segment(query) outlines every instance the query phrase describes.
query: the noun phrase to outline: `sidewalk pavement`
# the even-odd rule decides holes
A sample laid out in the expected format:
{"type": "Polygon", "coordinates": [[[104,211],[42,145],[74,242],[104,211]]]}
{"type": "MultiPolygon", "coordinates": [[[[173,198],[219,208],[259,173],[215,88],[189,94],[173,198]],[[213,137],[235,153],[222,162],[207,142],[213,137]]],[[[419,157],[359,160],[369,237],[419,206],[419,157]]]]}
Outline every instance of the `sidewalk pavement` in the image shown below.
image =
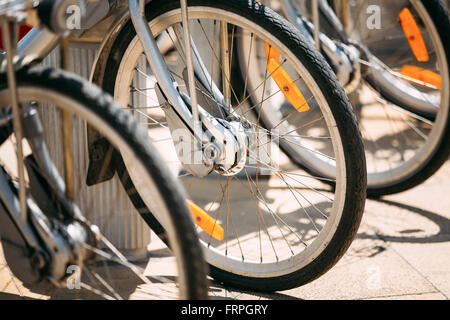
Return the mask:
{"type": "MultiPolygon", "coordinates": [[[[450,160],[431,178],[422,185],[403,193],[386,197],[379,200],[367,200],[365,212],[358,235],[345,255],[333,268],[320,278],[302,287],[286,291],[267,294],[237,291],[211,282],[210,295],[212,299],[449,299],[450,292],[450,160]]],[[[147,265],[146,275],[175,275],[173,260],[165,246],[154,237],[149,247],[150,260],[147,265]]],[[[30,298],[50,298],[37,292],[31,292],[21,287],[17,279],[11,279],[0,251],[0,299],[16,299],[22,296],[30,298]]],[[[123,297],[133,299],[146,299],[146,286],[140,286],[138,281],[119,269],[112,269],[111,274],[119,288],[117,289],[123,297]]],[[[75,299],[99,298],[82,290],[68,292],[56,293],[53,298],[75,299]]]]}
{"type": "MultiPolygon", "coordinates": [[[[379,200],[367,200],[364,217],[356,238],[343,258],[333,268],[320,278],[302,287],[286,291],[269,294],[237,291],[211,282],[210,295],[212,299],[449,299],[450,295],[450,159],[434,176],[418,187],[400,194],[384,197],[379,200]]],[[[169,257],[151,259],[148,265],[148,274],[174,274],[167,266],[171,262],[169,257]]],[[[164,244],[152,240],[151,249],[161,255],[164,250],[164,244]]],[[[134,293],[135,298],[140,297],[134,293]]]]}
{"type": "Polygon", "coordinates": [[[267,295],[248,292],[239,292],[219,287],[215,287],[211,295],[236,299],[450,299],[450,160],[431,178],[421,185],[404,193],[385,197],[379,200],[367,200],[364,217],[356,238],[343,258],[328,272],[320,278],[302,287],[290,290],[267,295]]]}

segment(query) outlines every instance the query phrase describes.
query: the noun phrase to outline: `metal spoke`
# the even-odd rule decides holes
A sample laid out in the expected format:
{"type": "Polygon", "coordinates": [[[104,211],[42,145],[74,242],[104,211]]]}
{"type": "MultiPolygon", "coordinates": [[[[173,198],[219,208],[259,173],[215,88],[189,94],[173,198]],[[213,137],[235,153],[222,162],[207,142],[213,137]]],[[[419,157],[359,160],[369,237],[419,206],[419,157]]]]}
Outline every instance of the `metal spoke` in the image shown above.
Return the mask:
{"type": "MultiPolygon", "coordinates": [[[[258,204],[259,199],[255,193],[254,194],[253,188],[250,182],[250,178],[248,172],[246,168],[244,168],[244,171],[246,175],[248,184],[249,184],[250,191],[254,199],[257,210],[258,224],[258,231],[260,250],[260,260],[261,264],[263,262],[262,251],[262,243],[260,227],[260,223],[262,223],[267,236],[268,237],[271,244],[272,249],[274,253],[275,257],[277,261],[279,260],[274,244],[269,232],[263,216],[260,209],[259,202],[258,204]]],[[[235,179],[240,182],[242,182],[238,179],[235,179]]]]}
{"type": "MultiPolygon", "coordinates": [[[[333,202],[334,202],[334,199],[331,198],[322,193],[316,189],[310,186],[305,184],[298,180],[292,177],[290,177],[290,178],[298,183],[299,183],[309,189],[315,192],[328,200],[328,201],[333,202]]],[[[289,175],[289,173],[284,172],[280,171],[279,173],[290,176],[289,175]]]]}
{"type": "MultiPolygon", "coordinates": [[[[320,233],[320,232],[306,209],[301,202],[297,197],[292,189],[292,188],[281,175],[276,175],[282,180],[283,180],[288,187],[291,193],[297,202],[305,213],[305,214],[308,218],[318,234],[320,233]]],[[[301,195],[297,190],[296,190],[299,195],[301,195]]],[[[304,198],[303,195],[302,197],[304,198]]]]}
{"type": "MultiPolygon", "coordinates": [[[[279,65],[276,69],[274,69],[272,73],[268,74],[266,74],[266,76],[262,82],[253,89],[253,91],[248,94],[245,98],[246,99],[241,100],[237,106],[234,108],[236,109],[240,108],[248,99],[250,99],[254,92],[264,85],[267,80],[280,68],[287,62],[287,59],[284,59],[279,65]]],[[[266,68],[267,70],[267,65],[266,68]]]]}
{"type": "Polygon", "coordinates": [[[88,272],[86,273],[92,278],[90,279],[94,278],[104,286],[117,300],[124,300],[106,281],[97,273],[88,269],[88,268],[83,269],[88,272]]]}
{"type": "MultiPolygon", "coordinates": [[[[214,49],[208,36],[207,35],[205,30],[200,20],[198,20],[198,22],[202,30],[203,34],[207,41],[212,51],[216,61],[217,61],[220,68],[221,68],[222,72],[224,71],[224,67],[222,63],[216,53],[214,49]]],[[[226,81],[227,85],[229,85],[231,92],[236,100],[237,101],[239,101],[234,89],[231,83],[230,77],[228,74],[224,74],[224,81],[226,81]]]]}
{"type": "MultiPolygon", "coordinates": [[[[328,216],[319,209],[318,210],[317,206],[307,199],[304,195],[299,192],[297,188],[293,189],[282,176],[279,172],[277,175],[277,176],[283,180],[288,186],[292,193],[293,190],[297,193],[314,208],[318,212],[326,219],[328,219],[328,216]]],[[[297,199],[296,196],[295,198],[297,199]]],[[[313,223],[312,220],[311,222],[313,223]]],[[[289,179],[289,176],[288,177],[289,179]]],[[[309,219],[309,216],[308,217],[309,219]]],[[[317,228],[316,229],[317,231],[317,228]]]]}
{"type": "MultiPolygon", "coordinates": [[[[279,88],[277,91],[271,94],[267,97],[265,98],[260,102],[256,103],[250,107],[241,115],[244,116],[249,112],[253,110],[259,106],[262,106],[262,104],[270,99],[279,93],[282,92],[279,88]]],[[[295,83],[300,80],[301,80],[301,77],[298,77],[297,79],[292,82],[295,83]]],[[[304,106],[304,105],[305,104],[301,105],[304,106]]],[[[295,111],[299,112],[296,110],[295,110],[295,111]]],[[[237,108],[240,106],[236,107],[237,108]]]]}
{"type": "MultiPolygon", "coordinates": [[[[263,202],[264,205],[274,220],[279,230],[281,235],[286,243],[293,256],[294,252],[291,246],[278,222],[279,221],[285,225],[289,230],[292,234],[296,234],[296,232],[292,230],[292,229],[278,214],[273,211],[267,203],[264,197],[254,181],[252,180],[250,176],[250,181],[254,184],[255,188],[255,189],[259,195],[258,199],[263,202]]],[[[302,238],[298,235],[296,236],[300,239],[302,238]]]]}
{"type": "Polygon", "coordinates": [[[92,287],[89,285],[83,282],[80,283],[81,288],[83,288],[103,298],[107,300],[116,300],[115,298],[97,289],[92,287]]]}

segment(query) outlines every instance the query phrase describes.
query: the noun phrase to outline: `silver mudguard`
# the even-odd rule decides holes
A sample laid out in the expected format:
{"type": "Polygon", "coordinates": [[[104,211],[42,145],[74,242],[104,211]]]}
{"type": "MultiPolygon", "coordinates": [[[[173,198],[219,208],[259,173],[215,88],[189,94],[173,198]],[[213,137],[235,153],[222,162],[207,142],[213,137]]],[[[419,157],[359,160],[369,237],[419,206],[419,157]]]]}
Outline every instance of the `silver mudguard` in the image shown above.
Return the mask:
{"type": "Polygon", "coordinates": [[[104,72],[106,67],[107,60],[110,53],[112,47],[118,35],[126,24],[131,18],[127,7],[117,9],[112,15],[101,23],[102,24],[106,23],[110,26],[108,29],[107,33],[103,35],[103,39],[99,47],[91,69],[91,73],[89,79],[89,81],[101,87],[102,87],[103,83],[104,72]]]}

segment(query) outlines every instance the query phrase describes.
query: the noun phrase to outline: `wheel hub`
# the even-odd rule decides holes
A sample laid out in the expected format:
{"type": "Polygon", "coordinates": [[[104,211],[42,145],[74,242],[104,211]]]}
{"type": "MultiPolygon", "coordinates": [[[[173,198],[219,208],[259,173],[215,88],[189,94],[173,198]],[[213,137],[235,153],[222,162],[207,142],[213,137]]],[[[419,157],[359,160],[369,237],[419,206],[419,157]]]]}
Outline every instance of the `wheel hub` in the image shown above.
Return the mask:
{"type": "Polygon", "coordinates": [[[224,133],[225,137],[222,142],[221,148],[222,152],[220,153],[221,157],[216,158],[214,162],[214,171],[221,175],[228,176],[233,176],[240,172],[244,167],[246,162],[247,156],[248,142],[247,129],[240,121],[234,121],[228,122],[224,120],[219,120],[225,129],[224,133]]]}

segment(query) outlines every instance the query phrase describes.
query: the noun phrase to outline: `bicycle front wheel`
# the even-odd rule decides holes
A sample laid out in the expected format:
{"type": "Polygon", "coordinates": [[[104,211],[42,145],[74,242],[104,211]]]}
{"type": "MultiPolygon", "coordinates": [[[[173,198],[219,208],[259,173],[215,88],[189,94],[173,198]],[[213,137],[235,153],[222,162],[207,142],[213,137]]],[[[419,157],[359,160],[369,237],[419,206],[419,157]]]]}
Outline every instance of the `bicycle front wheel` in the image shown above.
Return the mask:
{"type": "MultiPolygon", "coordinates": [[[[203,299],[207,297],[205,264],[182,188],[173,178],[154,148],[148,140],[147,134],[135,121],[133,117],[122,111],[112,97],[79,77],[62,71],[46,68],[26,68],[17,73],[17,81],[19,102],[31,110],[37,111],[42,127],[42,134],[45,143],[38,149],[25,148],[28,174],[27,193],[32,196],[37,205],[49,219],[64,228],[65,220],[61,219],[56,196],[44,181],[48,175],[40,169],[44,166],[51,166],[48,162],[42,164],[42,152],[46,149],[60,177],[66,176],[67,147],[73,158],[72,174],[73,178],[73,201],[90,226],[94,220],[100,230],[96,235],[98,246],[87,242],[81,244],[93,256],[85,263],[74,266],[82,269],[79,288],[56,288],[43,281],[25,285],[31,292],[20,286],[12,289],[20,294],[50,298],[90,298],[123,299],[127,298],[148,299],[203,299]],[[177,278],[159,276],[158,272],[149,275],[144,272],[148,259],[130,262],[120,248],[114,242],[107,239],[116,233],[111,227],[112,220],[132,214],[134,209],[123,202],[124,193],[119,180],[124,182],[132,180],[139,188],[148,203],[161,220],[166,230],[167,240],[170,244],[176,263],[177,278]],[[104,178],[110,173],[105,169],[108,161],[119,161],[113,148],[121,153],[120,161],[137,175],[131,178],[124,173],[117,177],[104,178]],[[100,138],[88,146],[88,128],[95,131],[100,138]],[[70,127],[70,139],[63,140],[63,128],[70,127]],[[67,123],[60,117],[64,111],[70,118],[67,123]],[[98,165],[95,169],[89,168],[93,161],[98,165]],[[71,141],[72,147],[68,147],[66,141],[71,141]]],[[[14,164],[11,130],[11,126],[2,127],[2,165],[15,182],[17,176],[14,164]]],[[[10,96],[4,77],[0,83],[0,106],[5,111],[10,110],[10,96]]],[[[74,269],[62,270],[39,270],[39,280],[47,279],[60,280],[54,273],[70,275],[74,269]]],[[[0,281],[16,284],[20,282],[2,274],[0,281]]],[[[4,239],[3,245],[5,253],[9,253],[11,249],[9,242],[4,239]]],[[[14,274],[16,267],[6,254],[7,262],[14,274]]],[[[24,247],[23,261],[15,262],[24,264],[28,253],[24,247]]],[[[152,259],[148,267],[152,270],[152,259]]],[[[140,219],[136,213],[133,219],[140,219]]],[[[54,252],[54,257],[58,256],[59,252],[54,252]]],[[[3,284],[1,288],[11,287],[3,284]]],[[[3,267],[1,272],[8,273],[3,267]]]]}
{"type": "MultiPolygon", "coordinates": [[[[261,134],[248,153],[247,163],[242,171],[229,177],[216,171],[201,179],[187,172],[178,158],[168,123],[155,90],[155,78],[143,55],[143,49],[130,21],[118,34],[107,61],[108,66],[101,80],[103,88],[147,126],[149,135],[169,163],[173,173],[184,183],[191,201],[212,217],[214,224],[223,229],[223,239],[217,239],[197,228],[212,275],[218,281],[248,290],[271,291],[291,288],[310,282],[331,268],[345,252],[356,234],[364,207],[366,181],[364,155],[358,129],[347,98],[325,61],[300,37],[295,29],[273,11],[255,1],[214,1],[198,0],[189,2],[189,16],[193,40],[214,85],[224,97],[229,97],[231,104],[242,119],[253,126],[254,132],[261,134]],[[314,178],[314,174],[292,168],[275,146],[273,154],[269,149],[275,144],[270,138],[291,140],[292,132],[302,131],[302,138],[294,141],[298,149],[312,159],[318,154],[322,159],[315,164],[334,171],[336,177],[334,190],[314,178]],[[257,118],[253,117],[253,110],[260,111],[284,99],[283,86],[279,87],[276,81],[282,78],[296,93],[296,107],[286,104],[284,111],[273,114],[273,120],[280,124],[271,133],[260,125],[257,118]],[[262,53],[257,60],[237,54],[237,46],[245,46],[249,51],[262,53]],[[240,62],[248,72],[257,72],[261,78],[258,82],[235,69],[240,62]],[[264,47],[276,66],[271,72],[264,54],[264,47]],[[283,71],[278,78],[273,74],[275,69],[283,71]],[[302,123],[294,127],[292,119],[296,119],[302,123]]],[[[188,83],[185,77],[185,57],[180,47],[183,42],[180,38],[181,16],[180,4],[178,0],[160,1],[149,2],[146,8],[146,16],[174,79],[183,93],[189,96],[188,83]]],[[[222,107],[214,99],[211,90],[198,86],[198,95],[201,106],[220,121],[225,121],[222,107]]],[[[134,198],[134,205],[145,211],[145,201],[134,198]]],[[[154,226],[156,221],[148,218],[147,222],[154,226]]],[[[160,228],[160,236],[164,237],[164,229],[160,228]]]]}
{"type": "MultiPolygon", "coordinates": [[[[358,88],[351,93],[354,110],[357,115],[365,147],[368,173],[368,195],[376,197],[401,192],[417,186],[433,175],[449,157],[450,151],[450,18],[441,1],[437,0],[414,1],[410,0],[392,1],[377,1],[376,5],[362,1],[352,1],[332,0],[331,3],[351,39],[361,50],[361,60],[362,77],[358,88]]],[[[284,0],[284,13],[293,21],[300,12],[307,18],[311,18],[308,2],[301,0],[284,0]]],[[[321,24],[321,30],[334,39],[340,40],[336,30],[321,24]]],[[[292,152],[288,155],[300,164],[305,164],[297,154],[292,152]]],[[[322,171],[322,176],[327,176],[327,172],[322,171]]]]}

